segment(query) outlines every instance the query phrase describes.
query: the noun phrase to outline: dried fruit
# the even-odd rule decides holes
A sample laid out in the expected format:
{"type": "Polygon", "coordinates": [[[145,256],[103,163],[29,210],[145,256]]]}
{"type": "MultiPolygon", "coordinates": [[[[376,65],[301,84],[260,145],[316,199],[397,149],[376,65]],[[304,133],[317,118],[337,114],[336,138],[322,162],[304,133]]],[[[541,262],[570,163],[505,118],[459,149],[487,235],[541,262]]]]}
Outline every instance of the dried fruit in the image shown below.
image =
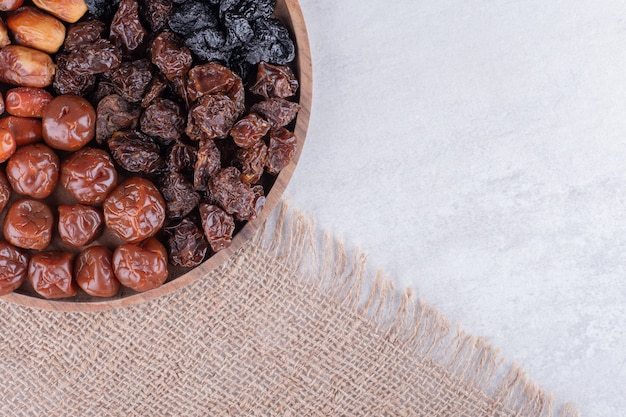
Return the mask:
{"type": "Polygon", "coordinates": [[[242,181],[241,177],[241,173],[236,167],[227,167],[217,172],[210,180],[209,187],[211,194],[217,203],[228,213],[235,216],[237,220],[249,220],[255,213],[256,195],[249,185],[242,181]]]}
{"type": "Polygon", "coordinates": [[[187,91],[189,97],[193,102],[208,94],[213,94],[220,93],[227,94],[235,85],[235,83],[239,77],[226,67],[216,62],[209,62],[207,63],[195,66],[188,72],[187,91]]]}
{"type": "Polygon", "coordinates": [[[274,131],[270,134],[270,142],[268,150],[268,156],[266,164],[267,171],[272,174],[278,174],[284,167],[288,165],[297,149],[297,139],[293,132],[288,131],[287,129],[281,128],[280,130],[274,131]]]}
{"type": "Polygon", "coordinates": [[[44,203],[38,200],[26,199],[20,199],[12,204],[9,208],[5,217],[3,227],[4,237],[7,241],[15,246],[25,249],[41,250],[49,245],[52,237],[53,219],[53,215],[51,209],[44,203]]]}
{"type": "Polygon", "coordinates": [[[0,0],[0,11],[12,11],[18,9],[23,4],[24,0],[0,0]]]}
{"type": "Polygon", "coordinates": [[[79,202],[85,204],[101,204],[109,194],[117,186],[117,172],[109,155],[106,151],[100,149],[88,148],[83,148],[78,151],[73,153],[69,158],[62,163],[61,168],[60,179],[61,183],[70,194],[79,202]]]}
{"type": "Polygon", "coordinates": [[[272,129],[277,129],[287,125],[294,120],[300,108],[299,104],[279,98],[274,98],[254,104],[249,111],[258,113],[271,124],[272,129]]]}
{"type": "Polygon", "coordinates": [[[115,275],[121,284],[136,291],[145,291],[159,287],[165,282],[168,276],[167,263],[167,252],[165,248],[159,241],[154,238],[150,238],[139,244],[124,244],[117,247],[114,252],[112,260],[115,275]]]}
{"type": "Polygon", "coordinates": [[[17,146],[15,139],[12,133],[9,129],[0,128],[0,164],[8,159],[15,153],[17,146]]]}
{"type": "Polygon", "coordinates": [[[221,167],[221,154],[213,139],[204,137],[200,142],[200,145],[197,154],[197,160],[194,166],[194,190],[203,191],[208,189],[210,178],[218,172],[221,167]]]}
{"type": "Polygon", "coordinates": [[[185,124],[185,120],[182,109],[173,101],[161,98],[157,98],[147,107],[141,117],[140,123],[142,132],[153,137],[157,138],[162,145],[168,145],[181,139],[184,132],[185,124]]]}
{"type": "Polygon", "coordinates": [[[28,273],[28,278],[34,290],[41,296],[47,299],[54,299],[72,297],[76,295],[77,289],[72,279],[72,269],[73,254],[69,252],[41,252],[32,256],[29,266],[28,273]]]}
{"type": "Polygon", "coordinates": [[[70,55],[65,64],[65,68],[69,71],[82,75],[89,74],[98,74],[108,72],[114,70],[121,64],[122,60],[121,54],[118,48],[109,41],[105,39],[100,39],[95,42],[84,46],[70,55]]]}
{"type": "Polygon", "coordinates": [[[110,38],[118,47],[122,48],[124,54],[131,55],[136,51],[138,52],[143,45],[148,32],[142,25],[139,19],[138,9],[139,5],[137,0],[122,0],[114,16],[110,26],[110,38]]]}
{"type": "Polygon", "coordinates": [[[12,155],[7,164],[6,173],[9,181],[13,189],[18,193],[40,199],[48,197],[54,190],[58,181],[60,164],[57,156],[52,149],[43,144],[35,144],[21,147],[12,155]]]}
{"type": "Polygon", "coordinates": [[[105,97],[98,103],[97,111],[96,134],[96,139],[99,144],[106,142],[115,132],[123,130],[133,129],[137,127],[141,110],[138,106],[130,103],[117,94],[113,94],[105,97]]]}
{"type": "Polygon", "coordinates": [[[23,7],[8,15],[5,23],[12,32],[15,44],[31,47],[50,54],[56,53],[64,42],[66,31],[65,26],[57,19],[32,7],[23,7]]]}
{"type": "Polygon", "coordinates": [[[269,131],[271,126],[268,122],[257,115],[252,113],[237,121],[231,130],[230,134],[236,145],[242,148],[248,148],[253,146],[259,142],[269,131]]]}
{"type": "Polygon", "coordinates": [[[190,268],[200,265],[204,259],[208,251],[209,245],[203,232],[190,219],[186,218],[179,223],[166,229],[170,236],[168,240],[169,254],[169,260],[173,265],[190,268]]]}
{"type": "Polygon", "coordinates": [[[41,9],[46,11],[64,21],[69,23],[73,23],[79,20],[88,10],[85,0],[33,0],[34,4],[41,9]]]}
{"type": "Polygon", "coordinates": [[[110,250],[102,246],[93,246],[84,250],[78,257],[75,262],[74,274],[77,284],[88,294],[95,297],[113,297],[119,290],[120,284],[113,271],[112,260],[113,255],[110,250]]]}
{"type": "Polygon", "coordinates": [[[156,36],[151,45],[151,60],[170,81],[179,78],[183,78],[191,68],[192,62],[192,57],[191,53],[187,47],[182,46],[182,42],[176,35],[171,32],[162,32],[156,36]]]}
{"type": "Polygon", "coordinates": [[[169,20],[169,26],[172,30],[180,35],[187,36],[197,32],[202,29],[209,27],[216,28],[219,26],[219,20],[215,9],[205,2],[197,1],[187,1],[174,11],[169,20]]]}
{"type": "Polygon", "coordinates": [[[64,243],[72,247],[80,247],[89,244],[95,239],[102,229],[103,219],[102,215],[99,211],[92,207],[81,205],[62,205],[58,206],[59,217],[58,220],[58,229],[59,235],[64,243]]]}
{"type": "Polygon", "coordinates": [[[196,126],[210,138],[224,138],[228,136],[229,132],[236,120],[239,113],[236,105],[229,97],[223,94],[213,94],[202,96],[199,100],[190,110],[190,116],[192,119],[192,123],[188,125],[186,132],[192,139],[193,127],[196,126]]]}
{"type": "Polygon", "coordinates": [[[110,20],[113,16],[116,10],[120,0],[86,0],[89,12],[95,16],[100,19],[105,19],[110,20]]]}
{"type": "Polygon", "coordinates": [[[274,65],[263,62],[259,62],[255,84],[250,87],[250,91],[255,94],[262,96],[267,99],[274,98],[288,98],[295,95],[299,86],[298,81],[290,67],[285,65],[274,65]]]}
{"type": "Polygon", "coordinates": [[[167,176],[164,177],[159,188],[166,202],[167,208],[167,216],[171,219],[179,219],[188,215],[191,211],[197,207],[200,202],[200,198],[199,194],[195,192],[192,184],[186,180],[182,174],[174,172],[170,172],[167,176]]]}
{"type": "Polygon", "coordinates": [[[157,188],[148,179],[132,177],[123,182],[112,191],[104,202],[103,209],[106,226],[122,239],[127,242],[136,243],[155,235],[164,224],[166,208],[164,200],[157,188]]]}
{"type": "Polygon", "coordinates": [[[30,87],[46,87],[51,85],[55,70],[55,66],[50,56],[43,52],[27,47],[16,45],[8,45],[0,50],[0,82],[21,86],[30,87]]]}
{"type": "Polygon", "coordinates": [[[230,246],[235,226],[233,217],[217,206],[205,203],[201,203],[199,210],[205,235],[213,251],[216,252],[226,248],[230,246]]]}
{"type": "Polygon", "coordinates": [[[268,156],[268,149],[266,145],[263,141],[260,140],[252,146],[246,149],[239,150],[237,154],[237,161],[241,169],[241,178],[243,182],[250,184],[255,184],[260,180],[264,170],[268,156]]]}
{"type": "Polygon", "coordinates": [[[43,108],[52,101],[52,95],[45,90],[39,88],[21,87],[20,87],[9,90],[6,94],[6,111],[12,115],[20,117],[32,117],[41,118],[43,108]]]}
{"type": "Polygon", "coordinates": [[[0,213],[5,208],[9,201],[12,193],[12,189],[4,171],[5,170],[0,170],[0,213]]]}
{"type": "Polygon", "coordinates": [[[27,279],[29,260],[27,255],[9,243],[0,241],[0,296],[8,294],[12,292],[19,287],[27,279]]]}
{"type": "Polygon", "coordinates": [[[159,31],[167,27],[167,23],[173,11],[174,7],[172,0],[144,0],[140,9],[141,15],[148,23],[153,32],[159,31]]]}
{"type": "Polygon", "coordinates": [[[148,107],[153,100],[161,96],[166,89],[168,85],[167,80],[163,74],[159,73],[155,74],[147,87],[143,98],[141,102],[142,107],[148,107]]]}
{"type": "Polygon", "coordinates": [[[1,18],[0,20],[0,48],[1,48],[10,44],[11,42],[10,38],[9,37],[7,28],[1,18]]]}
{"type": "MultiPolygon", "coordinates": [[[[169,172],[175,172],[189,174],[193,174],[198,155],[197,149],[191,146],[181,143],[176,143],[171,148],[168,153],[166,161],[166,165],[169,172]]],[[[219,152],[218,150],[217,160],[219,164],[219,152]]]]}
{"type": "Polygon", "coordinates": [[[124,169],[130,172],[135,173],[151,174],[156,172],[164,167],[164,162],[160,155],[160,149],[156,142],[150,137],[140,132],[132,131],[120,131],[114,133],[108,141],[108,145],[113,159],[124,169]]]}
{"type": "MultiPolygon", "coordinates": [[[[54,91],[59,95],[66,94],[72,94],[82,96],[87,94],[94,88],[96,81],[96,75],[88,73],[81,74],[68,69],[68,64],[76,59],[80,59],[75,55],[57,54],[56,59],[57,66],[53,84],[54,91]]],[[[75,64],[71,64],[74,68],[78,65],[75,64]]]]}
{"type": "Polygon", "coordinates": [[[74,24],[69,27],[64,43],[64,50],[67,52],[72,52],[77,51],[86,46],[96,42],[97,40],[102,39],[106,30],[106,25],[101,21],[94,19],[74,24]]]}
{"type": "Polygon", "coordinates": [[[115,87],[118,94],[130,102],[138,102],[142,101],[146,89],[152,79],[152,71],[150,63],[144,59],[123,63],[111,73],[111,80],[115,87]]]}
{"type": "Polygon", "coordinates": [[[73,95],[62,95],[55,98],[43,109],[42,122],[42,130],[44,141],[51,147],[55,149],[67,151],[75,151],[81,148],[93,139],[95,135],[96,115],[94,108],[87,100],[81,97],[73,95]]]}
{"type": "Polygon", "coordinates": [[[43,139],[42,130],[42,123],[40,119],[28,118],[12,116],[10,116],[0,119],[0,128],[9,129],[18,147],[34,143],[43,139]]]}

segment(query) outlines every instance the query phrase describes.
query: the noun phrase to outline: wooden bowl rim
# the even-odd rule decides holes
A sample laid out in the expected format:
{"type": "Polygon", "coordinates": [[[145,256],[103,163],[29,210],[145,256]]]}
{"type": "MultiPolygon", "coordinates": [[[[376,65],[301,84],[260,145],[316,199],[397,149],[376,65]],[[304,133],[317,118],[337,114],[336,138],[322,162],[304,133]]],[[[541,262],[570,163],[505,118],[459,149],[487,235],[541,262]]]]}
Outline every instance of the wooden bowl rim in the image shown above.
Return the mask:
{"type": "Polygon", "coordinates": [[[200,279],[206,277],[208,273],[222,265],[258,231],[280,200],[293,174],[300,156],[305,140],[309,122],[312,99],[312,65],[309,41],[304,18],[298,0],[276,0],[276,14],[281,17],[294,36],[297,48],[296,69],[300,84],[300,102],[301,108],[296,121],[295,132],[298,142],[298,148],[290,164],[281,171],[267,196],[265,206],[258,218],[249,222],[234,236],[231,246],[213,255],[198,267],[166,283],[160,287],[143,293],[137,293],[124,297],[91,301],[71,301],[71,299],[49,300],[19,293],[13,293],[0,297],[2,300],[24,306],[53,311],[78,312],[102,311],[136,305],[170,294],[200,279]]]}

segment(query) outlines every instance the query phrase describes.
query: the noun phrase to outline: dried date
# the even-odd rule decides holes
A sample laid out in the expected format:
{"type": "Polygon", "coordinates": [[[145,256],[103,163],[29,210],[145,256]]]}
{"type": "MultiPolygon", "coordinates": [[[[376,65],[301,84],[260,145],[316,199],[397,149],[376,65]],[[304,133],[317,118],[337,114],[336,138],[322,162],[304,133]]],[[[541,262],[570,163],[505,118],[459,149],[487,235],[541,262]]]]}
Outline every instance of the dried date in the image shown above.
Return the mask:
{"type": "Polygon", "coordinates": [[[109,149],[114,160],[125,170],[134,173],[151,174],[161,170],[164,166],[164,162],[160,155],[160,149],[156,142],[148,136],[140,132],[134,131],[120,131],[114,133],[108,141],[109,149]]]}
{"type": "Polygon", "coordinates": [[[104,97],[98,104],[97,111],[96,138],[97,142],[101,144],[105,142],[117,131],[135,129],[137,126],[140,114],[140,108],[128,102],[123,98],[116,94],[104,97]]]}
{"type": "Polygon", "coordinates": [[[183,116],[183,112],[180,106],[171,100],[160,98],[156,98],[145,110],[141,117],[140,123],[142,132],[155,138],[163,145],[168,145],[181,139],[185,128],[185,119],[183,116]]]}
{"type": "Polygon", "coordinates": [[[195,267],[201,264],[205,257],[209,247],[208,241],[202,231],[189,219],[185,217],[178,225],[170,227],[166,229],[170,236],[168,240],[170,262],[174,265],[184,267],[195,267]]]}

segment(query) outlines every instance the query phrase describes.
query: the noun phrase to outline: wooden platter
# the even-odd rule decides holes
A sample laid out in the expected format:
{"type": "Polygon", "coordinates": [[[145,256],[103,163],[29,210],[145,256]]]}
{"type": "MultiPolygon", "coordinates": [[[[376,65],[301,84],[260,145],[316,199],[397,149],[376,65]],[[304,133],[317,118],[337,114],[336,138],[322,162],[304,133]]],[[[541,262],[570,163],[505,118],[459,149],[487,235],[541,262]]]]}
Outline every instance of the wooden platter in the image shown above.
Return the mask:
{"type": "Polygon", "coordinates": [[[234,237],[230,247],[214,254],[198,267],[181,275],[176,269],[167,283],[156,289],[141,293],[122,287],[115,297],[105,299],[92,297],[81,291],[76,297],[70,299],[52,300],[43,299],[27,286],[23,286],[15,292],[0,298],[6,301],[26,306],[55,311],[100,311],[138,304],[169,294],[206,276],[208,272],[218,267],[223,263],[248,241],[262,225],[280,200],[295,169],[306,138],[310,115],[312,96],[312,65],[307,30],[300,6],[297,0],[276,0],[275,16],[281,20],[290,30],[297,47],[297,53],[294,70],[300,82],[299,101],[301,108],[295,123],[295,132],[298,142],[298,148],[291,163],[280,172],[267,196],[265,206],[259,217],[247,223],[234,237]]]}

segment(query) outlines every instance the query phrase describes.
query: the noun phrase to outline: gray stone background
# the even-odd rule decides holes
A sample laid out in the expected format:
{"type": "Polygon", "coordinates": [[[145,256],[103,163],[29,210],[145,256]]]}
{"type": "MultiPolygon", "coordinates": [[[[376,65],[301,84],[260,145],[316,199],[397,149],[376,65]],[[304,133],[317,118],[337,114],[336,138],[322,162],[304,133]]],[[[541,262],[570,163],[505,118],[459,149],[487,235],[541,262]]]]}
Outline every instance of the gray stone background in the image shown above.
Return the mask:
{"type": "Polygon", "coordinates": [[[312,47],[314,74],[314,101],[308,138],[297,169],[286,195],[292,206],[312,216],[320,226],[343,238],[346,247],[359,247],[369,255],[369,267],[384,269],[400,287],[412,286],[417,294],[473,334],[486,336],[510,360],[519,362],[542,387],[556,395],[557,403],[576,401],[585,416],[621,416],[626,408],[626,8],[625,2],[568,0],[518,2],[442,0],[435,1],[301,0],[312,47]]]}

